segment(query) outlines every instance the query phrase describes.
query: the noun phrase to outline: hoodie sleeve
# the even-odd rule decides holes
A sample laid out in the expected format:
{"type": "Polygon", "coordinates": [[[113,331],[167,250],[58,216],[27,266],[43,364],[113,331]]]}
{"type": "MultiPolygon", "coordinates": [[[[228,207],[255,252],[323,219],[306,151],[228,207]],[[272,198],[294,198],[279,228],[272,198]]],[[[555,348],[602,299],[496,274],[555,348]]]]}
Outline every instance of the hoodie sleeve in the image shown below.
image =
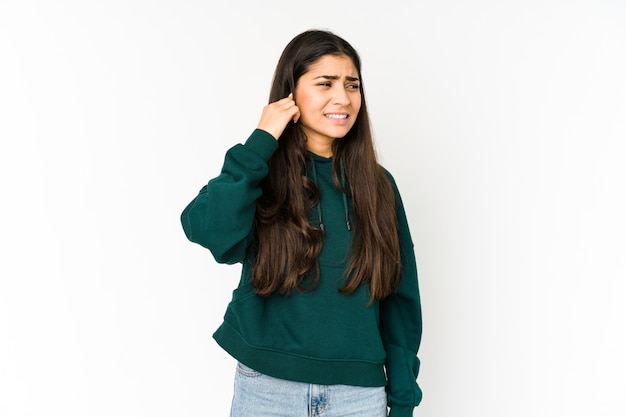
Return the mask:
{"type": "Polygon", "coordinates": [[[418,375],[420,362],[416,355],[421,341],[422,325],[421,305],[418,284],[416,261],[413,248],[413,244],[402,201],[393,178],[388,174],[396,195],[396,202],[402,260],[400,285],[395,293],[380,302],[380,322],[381,334],[387,355],[386,367],[388,382],[387,388],[388,404],[390,408],[390,417],[411,417],[415,406],[419,404],[422,398],[422,392],[416,380],[418,375]]]}
{"type": "Polygon", "coordinates": [[[186,206],[181,215],[182,227],[188,239],[210,250],[217,262],[231,264],[243,261],[252,238],[252,229],[257,200],[261,195],[260,181],[268,175],[268,160],[278,147],[278,142],[268,133],[257,128],[244,144],[238,144],[227,151],[220,175],[210,181],[200,190],[198,195],[186,206]]]}

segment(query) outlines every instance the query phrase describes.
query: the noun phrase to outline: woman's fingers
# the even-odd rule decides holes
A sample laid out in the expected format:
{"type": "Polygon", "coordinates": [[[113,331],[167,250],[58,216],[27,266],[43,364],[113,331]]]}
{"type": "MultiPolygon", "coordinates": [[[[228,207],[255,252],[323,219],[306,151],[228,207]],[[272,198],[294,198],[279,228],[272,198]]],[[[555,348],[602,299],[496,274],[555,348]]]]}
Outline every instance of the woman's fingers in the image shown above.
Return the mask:
{"type": "Polygon", "coordinates": [[[299,120],[300,114],[299,110],[293,98],[292,93],[289,96],[267,105],[263,109],[260,121],[259,120],[258,128],[266,131],[272,135],[276,140],[280,137],[289,121],[297,122],[299,120]]]}

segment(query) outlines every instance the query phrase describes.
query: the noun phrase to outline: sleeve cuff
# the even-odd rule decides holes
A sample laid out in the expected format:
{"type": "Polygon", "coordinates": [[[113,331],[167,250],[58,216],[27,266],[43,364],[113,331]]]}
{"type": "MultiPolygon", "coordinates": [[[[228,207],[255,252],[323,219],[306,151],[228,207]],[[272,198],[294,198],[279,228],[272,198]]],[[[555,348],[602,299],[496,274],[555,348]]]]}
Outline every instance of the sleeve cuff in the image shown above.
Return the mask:
{"type": "Polygon", "coordinates": [[[413,413],[414,407],[410,406],[395,406],[391,408],[389,416],[390,417],[412,417],[413,413]]]}
{"type": "Polygon", "coordinates": [[[265,131],[260,129],[255,129],[245,143],[244,146],[261,157],[267,161],[273,154],[278,148],[278,142],[272,135],[265,131]]]}

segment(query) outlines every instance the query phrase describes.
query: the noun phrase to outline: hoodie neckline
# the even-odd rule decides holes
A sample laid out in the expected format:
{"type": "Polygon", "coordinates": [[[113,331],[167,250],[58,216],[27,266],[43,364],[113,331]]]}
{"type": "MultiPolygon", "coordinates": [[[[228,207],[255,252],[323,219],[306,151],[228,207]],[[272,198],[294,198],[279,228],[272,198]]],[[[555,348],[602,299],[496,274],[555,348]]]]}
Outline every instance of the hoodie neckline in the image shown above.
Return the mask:
{"type": "Polygon", "coordinates": [[[311,151],[306,151],[308,152],[310,157],[312,157],[315,161],[320,162],[332,162],[333,158],[333,156],[329,157],[325,157],[314,153],[311,151]]]}

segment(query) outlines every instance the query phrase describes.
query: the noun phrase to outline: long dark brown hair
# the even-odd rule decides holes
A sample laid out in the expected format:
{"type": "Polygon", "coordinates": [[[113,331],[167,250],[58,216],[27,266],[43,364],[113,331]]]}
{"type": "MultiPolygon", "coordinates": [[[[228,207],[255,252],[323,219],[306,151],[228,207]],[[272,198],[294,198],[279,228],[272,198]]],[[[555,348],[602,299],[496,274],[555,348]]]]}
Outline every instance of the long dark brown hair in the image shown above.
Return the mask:
{"type": "MultiPolygon", "coordinates": [[[[370,291],[370,302],[384,298],[394,292],[398,285],[400,270],[400,252],[394,192],[387,176],[377,161],[364,94],[361,72],[361,61],[355,49],[342,38],[328,31],[309,30],[293,38],[283,51],[276,68],[269,98],[270,103],[285,97],[295,90],[298,80],[318,60],[325,55],[348,56],[355,65],[360,81],[361,107],[354,125],[345,137],[333,141],[333,173],[335,185],[352,199],[354,214],[353,248],[344,277],[344,286],[338,290],[346,294],[355,291],[360,284],[368,283],[370,291]],[[342,164],[348,186],[344,188],[339,178],[340,164],[342,164]]],[[[309,158],[306,146],[306,138],[298,123],[289,123],[280,138],[278,148],[269,161],[269,174],[261,183],[263,193],[257,204],[255,219],[256,254],[252,281],[258,295],[266,296],[276,293],[284,295],[294,290],[313,290],[319,281],[319,267],[317,260],[323,246],[323,231],[309,223],[309,213],[319,201],[319,187],[306,175],[309,158]]]]}

